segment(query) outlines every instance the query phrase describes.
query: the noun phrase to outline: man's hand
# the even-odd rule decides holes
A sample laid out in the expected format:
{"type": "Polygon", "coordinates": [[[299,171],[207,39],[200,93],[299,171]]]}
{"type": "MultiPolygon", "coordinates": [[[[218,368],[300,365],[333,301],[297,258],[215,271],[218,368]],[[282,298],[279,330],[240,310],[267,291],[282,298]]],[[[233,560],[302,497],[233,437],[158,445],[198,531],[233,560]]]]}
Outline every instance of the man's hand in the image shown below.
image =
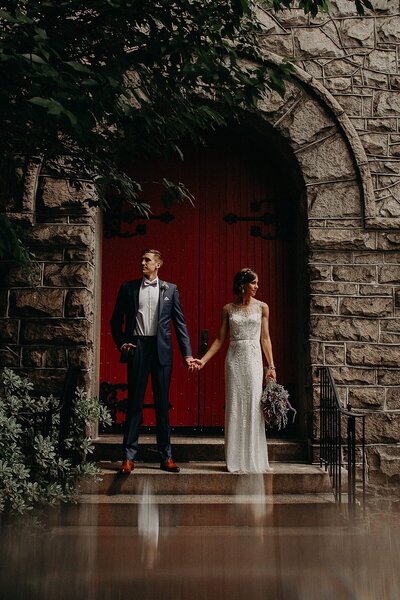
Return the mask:
{"type": "Polygon", "coordinates": [[[130,351],[132,348],[136,348],[136,345],[135,345],[131,343],[126,343],[122,345],[120,350],[121,350],[122,353],[126,353],[130,351]]]}
{"type": "Polygon", "coordinates": [[[187,369],[191,372],[194,370],[193,365],[193,360],[194,362],[193,356],[189,356],[184,358],[187,369]]]}

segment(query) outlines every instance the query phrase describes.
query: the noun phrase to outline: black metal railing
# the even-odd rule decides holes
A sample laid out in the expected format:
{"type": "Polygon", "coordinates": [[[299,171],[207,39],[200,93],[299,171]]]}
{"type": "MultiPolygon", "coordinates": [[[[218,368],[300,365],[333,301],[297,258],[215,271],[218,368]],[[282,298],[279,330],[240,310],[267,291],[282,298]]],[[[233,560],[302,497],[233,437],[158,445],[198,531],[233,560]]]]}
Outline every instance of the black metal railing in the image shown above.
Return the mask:
{"type": "Polygon", "coordinates": [[[58,446],[61,454],[65,453],[65,441],[69,435],[73,404],[75,393],[77,386],[80,369],[74,366],[70,366],[66,373],[62,392],[56,404],[46,410],[19,414],[19,420],[23,423],[32,427],[34,436],[41,434],[45,437],[53,435],[55,417],[57,416],[58,438],[58,446]]]}
{"type": "Polygon", "coordinates": [[[365,413],[355,412],[349,403],[344,409],[339,397],[330,367],[319,367],[320,389],[320,463],[329,472],[336,501],[342,503],[344,492],[346,488],[349,511],[354,514],[355,510],[359,504],[365,512],[366,490],[365,428],[365,413]],[[344,484],[343,469],[347,471],[347,485],[344,484]],[[357,477],[357,472],[361,470],[361,477],[357,477]]]}

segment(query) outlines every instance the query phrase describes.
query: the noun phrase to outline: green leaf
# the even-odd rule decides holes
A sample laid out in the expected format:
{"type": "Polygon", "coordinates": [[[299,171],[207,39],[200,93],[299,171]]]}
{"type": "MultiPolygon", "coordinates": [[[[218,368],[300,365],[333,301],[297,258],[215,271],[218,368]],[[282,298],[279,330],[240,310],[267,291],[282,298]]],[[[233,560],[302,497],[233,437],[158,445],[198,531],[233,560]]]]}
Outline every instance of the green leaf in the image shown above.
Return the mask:
{"type": "Polygon", "coordinates": [[[92,72],[87,66],[81,63],[74,61],[66,61],[65,64],[73,68],[75,71],[84,73],[89,74],[93,73],[92,72]]]}
{"type": "Polygon", "coordinates": [[[36,54],[22,54],[21,56],[31,62],[41,64],[46,64],[46,63],[41,57],[36,54]]]}

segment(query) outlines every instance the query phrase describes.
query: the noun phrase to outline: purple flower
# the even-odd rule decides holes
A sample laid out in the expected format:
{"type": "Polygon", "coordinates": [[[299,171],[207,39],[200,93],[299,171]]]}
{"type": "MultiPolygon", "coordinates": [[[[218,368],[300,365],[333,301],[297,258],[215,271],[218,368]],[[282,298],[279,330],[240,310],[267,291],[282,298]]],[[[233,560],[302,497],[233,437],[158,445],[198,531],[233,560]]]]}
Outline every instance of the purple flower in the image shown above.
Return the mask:
{"type": "Polygon", "coordinates": [[[296,414],[296,410],[291,405],[289,401],[289,394],[285,388],[281,385],[270,379],[262,394],[260,403],[266,423],[270,428],[278,426],[278,431],[287,426],[288,421],[288,414],[289,410],[293,411],[293,421],[296,414]]]}

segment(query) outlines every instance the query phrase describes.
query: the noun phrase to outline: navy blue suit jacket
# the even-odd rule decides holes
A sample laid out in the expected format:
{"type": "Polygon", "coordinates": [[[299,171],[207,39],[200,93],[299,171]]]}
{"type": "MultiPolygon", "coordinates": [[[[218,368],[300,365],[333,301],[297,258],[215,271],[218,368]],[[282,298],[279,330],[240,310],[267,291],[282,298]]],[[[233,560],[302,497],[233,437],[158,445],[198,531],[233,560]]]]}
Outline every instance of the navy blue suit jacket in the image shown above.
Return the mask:
{"type": "MultiPolygon", "coordinates": [[[[192,349],[180,301],[177,285],[159,280],[160,297],[159,306],[159,314],[157,332],[157,347],[160,364],[164,366],[172,364],[173,353],[172,352],[171,321],[173,322],[179,346],[183,357],[192,356],[192,349]]],[[[142,279],[125,282],[120,288],[110,323],[113,339],[119,351],[124,343],[132,342],[134,337],[133,333],[136,325],[136,320],[139,304],[139,293],[142,279]]]]}

